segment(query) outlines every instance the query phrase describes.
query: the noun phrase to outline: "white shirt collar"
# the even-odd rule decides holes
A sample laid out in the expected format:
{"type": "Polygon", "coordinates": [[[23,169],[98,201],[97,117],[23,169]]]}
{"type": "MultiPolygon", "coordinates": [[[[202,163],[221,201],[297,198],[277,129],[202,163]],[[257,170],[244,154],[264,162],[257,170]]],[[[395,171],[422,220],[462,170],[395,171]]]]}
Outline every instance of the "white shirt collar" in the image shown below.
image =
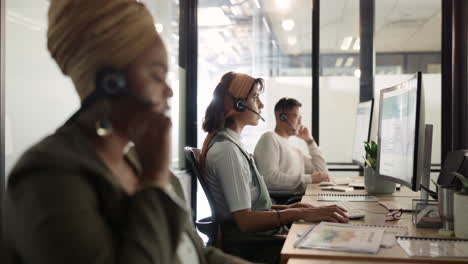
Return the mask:
{"type": "Polygon", "coordinates": [[[222,132],[237,143],[240,144],[242,144],[241,139],[242,141],[242,139],[241,135],[232,130],[228,128],[227,128],[222,131],[222,132]]]}

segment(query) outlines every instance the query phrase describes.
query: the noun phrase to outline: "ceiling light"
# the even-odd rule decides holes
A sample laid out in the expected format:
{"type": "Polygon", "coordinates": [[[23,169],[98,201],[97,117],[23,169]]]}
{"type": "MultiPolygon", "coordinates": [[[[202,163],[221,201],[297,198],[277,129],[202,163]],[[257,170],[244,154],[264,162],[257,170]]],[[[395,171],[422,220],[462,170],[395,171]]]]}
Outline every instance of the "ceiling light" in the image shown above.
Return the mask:
{"type": "Polygon", "coordinates": [[[338,57],[336,60],[335,66],[337,67],[341,67],[343,63],[344,60],[343,57],[338,57]]]}
{"type": "Polygon", "coordinates": [[[356,69],[354,72],[354,76],[357,78],[360,78],[361,74],[361,73],[360,69],[356,69]]]}
{"type": "Polygon", "coordinates": [[[282,28],[286,31],[291,31],[294,27],[295,25],[294,20],[290,19],[286,19],[282,21],[282,28]]]}
{"type": "Polygon", "coordinates": [[[288,44],[291,46],[295,45],[297,42],[297,38],[295,36],[292,36],[288,37],[288,44]]]}
{"type": "Polygon", "coordinates": [[[236,5],[238,6],[231,6],[231,12],[236,16],[243,16],[243,11],[240,6],[236,5]]]}
{"type": "Polygon", "coordinates": [[[265,27],[269,33],[270,31],[271,33],[270,28],[267,21],[265,17],[262,18],[263,23],[265,26],[265,27]]]}
{"type": "Polygon", "coordinates": [[[156,23],[155,26],[158,33],[162,33],[164,29],[164,26],[162,24],[158,23],[156,23]]]}
{"type": "Polygon", "coordinates": [[[353,64],[354,58],[352,57],[348,57],[345,63],[345,67],[349,67],[353,64]]]}
{"type": "Polygon", "coordinates": [[[206,8],[199,8],[198,21],[198,25],[201,26],[221,26],[230,25],[232,24],[230,19],[226,16],[222,9],[218,7],[210,7],[206,8]]]}
{"type": "Polygon", "coordinates": [[[253,0],[254,3],[257,8],[260,9],[261,8],[260,4],[258,0],[253,0]]]}
{"type": "Polygon", "coordinates": [[[352,36],[349,36],[344,38],[340,48],[342,49],[340,50],[348,50],[351,46],[351,45],[353,38],[352,36]]]}
{"type": "Polygon", "coordinates": [[[276,6],[280,9],[288,9],[290,5],[290,0],[276,0],[275,3],[276,1],[276,6]]]}
{"type": "Polygon", "coordinates": [[[359,50],[360,48],[360,38],[357,38],[354,43],[353,48],[353,50],[359,50]]]}

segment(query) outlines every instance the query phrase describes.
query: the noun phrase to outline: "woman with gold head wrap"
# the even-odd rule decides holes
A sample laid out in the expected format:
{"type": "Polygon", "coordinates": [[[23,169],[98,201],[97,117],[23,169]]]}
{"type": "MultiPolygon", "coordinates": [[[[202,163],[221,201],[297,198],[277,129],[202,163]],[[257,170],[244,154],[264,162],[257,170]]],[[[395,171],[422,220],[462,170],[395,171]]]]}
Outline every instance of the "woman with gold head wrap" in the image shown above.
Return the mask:
{"type": "Polygon", "coordinates": [[[260,112],[263,106],[259,96],[264,87],[263,81],[244,74],[229,72],[224,75],[214,92],[212,101],[206,111],[203,127],[205,131],[209,133],[204,142],[200,159],[202,170],[213,196],[216,210],[216,217],[221,222],[222,240],[225,251],[253,261],[273,263],[278,262],[283,240],[269,240],[263,246],[259,245],[254,248],[247,245],[238,245],[237,241],[257,238],[251,235],[269,235],[284,234],[286,229],[282,226],[298,220],[315,221],[348,222],[345,210],[337,206],[317,207],[302,203],[297,203],[290,205],[273,205],[263,178],[258,171],[254,160],[244,147],[240,136],[243,129],[246,125],[256,126],[261,117],[260,112]]]}
{"type": "Polygon", "coordinates": [[[247,263],[242,260],[225,254],[215,249],[204,248],[189,219],[189,213],[180,197],[181,189],[168,170],[171,121],[162,113],[168,109],[168,98],[172,96],[172,91],[165,81],[168,67],[166,48],[155,30],[153,19],[145,7],[133,0],[51,0],[49,13],[48,46],[51,54],[65,75],[70,76],[82,101],[81,109],[53,134],[28,150],[20,159],[8,179],[3,219],[8,260],[1,263],[33,263],[37,264],[70,263],[102,264],[121,263],[247,263]],[[126,152],[129,142],[134,142],[134,151],[126,152]]]}

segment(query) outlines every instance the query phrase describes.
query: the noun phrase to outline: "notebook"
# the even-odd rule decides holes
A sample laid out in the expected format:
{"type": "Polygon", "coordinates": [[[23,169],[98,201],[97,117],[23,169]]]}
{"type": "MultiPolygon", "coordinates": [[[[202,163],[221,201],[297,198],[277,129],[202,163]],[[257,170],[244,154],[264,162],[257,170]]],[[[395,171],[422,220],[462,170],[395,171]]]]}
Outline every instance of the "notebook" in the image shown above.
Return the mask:
{"type": "Polygon", "coordinates": [[[468,258],[468,239],[459,239],[437,238],[414,237],[402,236],[397,238],[397,242],[400,247],[405,251],[408,256],[431,257],[461,258],[468,258]]]}
{"type": "Polygon", "coordinates": [[[299,248],[318,249],[331,250],[336,251],[355,252],[375,254],[379,249],[383,236],[385,230],[378,228],[358,227],[348,224],[321,222],[321,223],[311,228],[295,243],[295,247],[299,248]]]}
{"type": "Polygon", "coordinates": [[[388,225],[377,225],[357,224],[351,224],[356,227],[373,228],[380,228],[384,230],[384,234],[380,245],[383,248],[390,248],[396,245],[396,237],[401,236],[406,236],[408,233],[408,227],[404,226],[388,225]]]}
{"type": "Polygon", "coordinates": [[[321,190],[337,191],[340,192],[349,192],[354,190],[354,188],[353,187],[339,186],[328,186],[326,187],[322,187],[321,190]]]}
{"type": "Polygon", "coordinates": [[[340,193],[332,194],[328,193],[318,194],[318,201],[338,201],[359,202],[377,202],[378,200],[376,196],[373,196],[361,194],[338,194],[340,193]]]}

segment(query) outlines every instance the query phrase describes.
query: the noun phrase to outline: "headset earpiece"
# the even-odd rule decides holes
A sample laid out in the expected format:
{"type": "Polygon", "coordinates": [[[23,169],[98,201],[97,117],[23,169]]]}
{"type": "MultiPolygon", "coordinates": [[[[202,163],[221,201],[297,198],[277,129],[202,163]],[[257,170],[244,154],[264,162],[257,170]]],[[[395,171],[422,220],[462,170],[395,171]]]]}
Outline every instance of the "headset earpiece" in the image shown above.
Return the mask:
{"type": "Polygon", "coordinates": [[[115,96],[124,95],[127,91],[127,79],[126,74],[124,71],[112,68],[105,68],[97,73],[96,81],[97,89],[107,95],[111,96],[115,96]]]}
{"type": "Polygon", "coordinates": [[[238,112],[243,112],[248,108],[247,104],[245,100],[240,98],[236,98],[231,92],[227,91],[227,95],[233,100],[233,105],[234,109],[238,112]]]}
{"type": "Polygon", "coordinates": [[[243,112],[247,109],[247,105],[245,100],[240,99],[236,99],[238,100],[234,101],[234,107],[237,112],[243,112]]]}
{"type": "Polygon", "coordinates": [[[282,121],[286,121],[287,120],[287,116],[284,112],[279,115],[279,119],[282,121]]]}

